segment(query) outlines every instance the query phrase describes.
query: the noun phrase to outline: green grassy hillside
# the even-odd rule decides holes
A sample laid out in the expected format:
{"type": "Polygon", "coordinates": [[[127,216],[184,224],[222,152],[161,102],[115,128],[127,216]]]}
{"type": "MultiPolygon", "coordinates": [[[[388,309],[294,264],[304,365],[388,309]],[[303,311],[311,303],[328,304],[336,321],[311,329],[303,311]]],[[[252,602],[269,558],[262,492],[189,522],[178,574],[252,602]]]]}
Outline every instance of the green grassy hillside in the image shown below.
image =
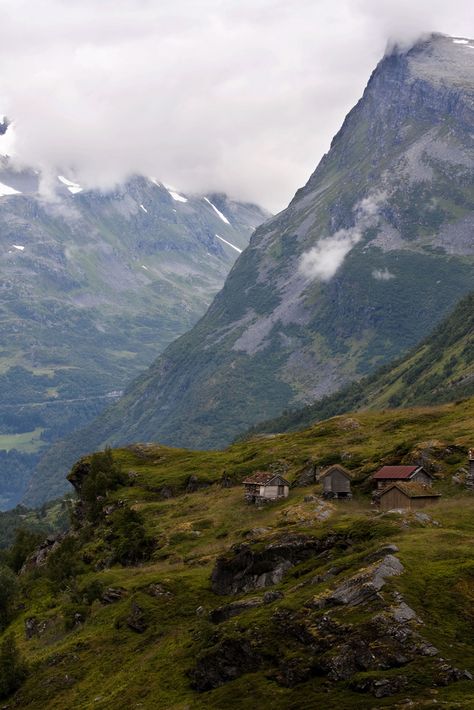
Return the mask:
{"type": "Polygon", "coordinates": [[[465,465],[474,425],[474,399],[439,407],[356,413],[324,421],[298,433],[255,438],[219,451],[192,451],[142,443],[78,462],[70,475],[81,496],[71,533],[51,552],[43,565],[28,563],[9,613],[5,634],[12,633],[30,672],[17,691],[5,701],[9,708],[137,708],[177,710],[188,708],[249,708],[288,708],[364,708],[401,707],[408,698],[415,707],[473,708],[474,687],[464,670],[474,671],[473,561],[474,511],[472,494],[451,478],[465,465]],[[409,513],[379,514],[370,505],[368,477],[380,464],[421,461],[435,473],[435,488],[443,494],[442,501],[419,518],[409,513]],[[353,473],[354,500],[338,504],[321,501],[319,484],[292,487],[289,499],[260,509],[244,503],[240,480],[256,469],[275,467],[296,484],[308,470],[340,461],[353,473]],[[389,551],[400,565],[375,594],[370,581],[389,551]],[[253,588],[249,569],[258,576],[275,573],[272,585],[253,588]],[[358,599],[335,603],[339,593],[356,585],[358,599]],[[404,620],[407,606],[420,620],[404,620]],[[272,565],[275,557],[284,563],[277,575],[272,565]],[[231,582],[239,588],[233,595],[226,587],[231,582]]]}
{"type": "Polygon", "coordinates": [[[287,412],[273,420],[259,424],[250,430],[249,435],[266,432],[295,431],[319,420],[350,410],[433,404],[451,401],[474,395],[474,292],[463,299],[451,314],[437,327],[431,335],[405,357],[390,366],[386,366],[370,376],[348,386],[336,393],[301,409],[287,412]]]}

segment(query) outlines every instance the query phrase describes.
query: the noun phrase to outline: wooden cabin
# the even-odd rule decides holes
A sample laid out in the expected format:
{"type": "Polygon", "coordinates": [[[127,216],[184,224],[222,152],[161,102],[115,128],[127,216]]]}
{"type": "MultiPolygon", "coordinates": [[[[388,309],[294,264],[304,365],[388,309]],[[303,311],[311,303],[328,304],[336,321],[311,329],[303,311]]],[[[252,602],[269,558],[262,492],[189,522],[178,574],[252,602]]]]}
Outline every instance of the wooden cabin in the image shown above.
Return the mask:
{"type": "Polygon", "coordinates": [[[438,502],[441,494],[433,492],[432,488],[416,482],[397,482],[386,486],[376,493],[375,501],[379,506],[381,510],[407,509],[412,510],[420,509],[438,502]]]}
{"type": "Polygon", "coordinates": [[[257,503],[270,501],[288,497],[290,484],[281,475],[266,471],[257,471],[243,481],[245,488],[245,498],[248,503],[257,503]]]}
{"type": "Polygon", "coordinates": [[[379,490],[394,483],[401,482],[409,482],[418,483],[427,486],[432,486],[433,475],[420,466],[413,465],[409,466],[399,465],[397,466],[383,466],[372,478],[376,489],[379,490]]]}
{"type": "Polygon", "coordinates": [[[343,466],[336,464],[326,469],[320,474],[319,479],[323,486],[323,497],[328,498],[345,499],[349,499],[352,497],[351,486],[351,474],[343,466]]]}

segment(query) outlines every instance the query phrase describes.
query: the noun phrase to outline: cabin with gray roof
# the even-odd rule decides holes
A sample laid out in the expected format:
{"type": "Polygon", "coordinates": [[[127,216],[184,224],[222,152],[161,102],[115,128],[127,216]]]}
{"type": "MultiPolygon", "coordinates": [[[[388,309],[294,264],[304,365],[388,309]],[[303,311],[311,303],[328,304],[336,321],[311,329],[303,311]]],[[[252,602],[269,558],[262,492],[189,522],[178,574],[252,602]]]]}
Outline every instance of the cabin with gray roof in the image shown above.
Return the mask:
{"type": "Polygon", "coordinates": [[[327,498],[346,499],[352,498],[351,485],[351,473],[342,466],[337,464],[329,467],[320,474],[319,479],[323,486],[323,497],[327,498]]]}
{"type": "Polygon", "coordinates": [[[243,483],[245,487],[245,500],[249,503],[263,503],[288,497],[290,483],[279,474],[267,471],[256,471],[250,476],[244,479],[243,483]]]}

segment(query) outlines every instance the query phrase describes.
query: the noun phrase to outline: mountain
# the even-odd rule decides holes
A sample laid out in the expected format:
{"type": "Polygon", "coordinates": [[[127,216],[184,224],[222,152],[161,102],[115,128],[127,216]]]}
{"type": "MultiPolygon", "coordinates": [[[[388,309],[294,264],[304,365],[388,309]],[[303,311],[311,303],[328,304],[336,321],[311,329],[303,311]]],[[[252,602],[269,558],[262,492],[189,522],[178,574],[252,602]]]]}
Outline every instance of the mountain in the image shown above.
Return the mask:
{"type": "Polygon", "coordinates": [[[26,710],[142,708],[146,710],[247,710],[250,706],[265,710],[313,709],[356,710],[383,708],[472,708],[474,660],[473,561],[474,507],[462,473],[474,427],[474,404],[474,399],[432,408],[357,413],[322,422],[302,432],[238,443],[224,451],[188,451],[157,445],[136,445],[80,460],[70,474],[81,500],[73,513],[73,528],[67,536],[48,537],[39,549],[24,534],[3,558],[14,570],[22,570],[16,585],[10,571],[0,568],[2,582],[0,644],[0,699],[5,707],[26,710]],[[383,464],[411,463],[420,462],[434,474],[433,489],[443,495],[435,507],[379,513],[371,503],[371,475],[383,464]],[[245,503],[242,480],[254,471],[271,467],[282,472],[293,485],[288,498],[260,507],[245,503]],[[353,501],[328,501],[321,498],[322,485],[314,482],[315,466],[342,462],[351,471],[353,501]],[[17,654],[6,654],[8,639],[29,667],[25,678],[17,654]]]}
{"type": "Polygon", "coordinates": [[[0,507],[14,504],[22,494],[38,454],[54,440],[87,423],[120,394],[126,384],[151,362],[170,342],[192,326],[205,311],[240,252],[244,249],[255,227],[269,214],[255,205],[236,202],[222,194],[184,195],[154,179],[136,176],[110,193],[84,189],[73,178],[57,175],[47,198],[39,191],[41,176],[30,170],[15,172],[9,159],[4,155],[0,160],[0,320],[0,468],[0,507]]]}
{"type": "Polygon", "coordinates": [[[253,426],[246,436],[262,433],[295,431],[322,419],[349,411],[364,409],[383,409],[387,407],[404,407],[416,405],[437,404],[474,396],[474,293],[470,293],[438,326],[433,333],[416,348],[398,362],[384,367],[362,380],[352,383],[341,390],[301,409],[287,412],[276,419],[253,426]]]}
{"type": "Polygon", "coordinates": [[[204,317],[189,332],[169,346],[148,370],[128,387],[123,397],[81,434],[68,441],[42,462],[39,476],[32,484],[30,503],[52,492],[61,482],[68,464],[82,453],[110,444],[152,440],[179,446],[214,447],[225,444],[256,422],[275,417],[289,407],[302,406],[330,393],[400,356],[421,341],[460,299],[474,288],[474,141],[474,41],[435,35],[406,51],[396,49],[382,59],[372,75],[361,99],[349,114],[307,185],[297,192],[289,207],[258,228],[204,317]]]}

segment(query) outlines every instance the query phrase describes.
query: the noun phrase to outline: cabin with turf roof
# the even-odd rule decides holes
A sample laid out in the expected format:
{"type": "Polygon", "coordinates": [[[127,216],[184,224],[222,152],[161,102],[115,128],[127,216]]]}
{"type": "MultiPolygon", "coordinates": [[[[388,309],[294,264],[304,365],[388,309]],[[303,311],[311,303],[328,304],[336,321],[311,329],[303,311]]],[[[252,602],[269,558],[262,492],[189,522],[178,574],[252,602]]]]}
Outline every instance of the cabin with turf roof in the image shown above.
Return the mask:
{"type": "Polygon", "coordinates": [[[243,482],[245,489],[245,500],[249,503],[262,503],[277,500],[288,497],[290,485],[288,481],[279,474],[267,471],[256,471],[250,476],[246,478],[243,482]]]}
{"type": "Polygon", "coordinates": [[[329,467],[322,472],[319,476],[319,482],[321,482],[323,486],[323,498],[348,499],[352,498],[351,485],[351,473],[341,465],[337,464],[329,467]]]}
{"type": "Polygon", "coordinates": [[[384,466],[378,471],[372,477],[376,490],[380,490],[387,486],[391,485],[398,482],[413,483],[418,483],[427,486],[432,486],[433,476],[421,466],[413,465],[397,465],[395,466],[384,466]]]}
{"type": "Polygon", "coordinates": [[[401,509],[417,510],[427,506],[435,504],[439,501],[441,494],[435,493],[430,486],[414,482],[397,482],[388,485],[375,493],[375,502],[382,511],[401,509]]]}

